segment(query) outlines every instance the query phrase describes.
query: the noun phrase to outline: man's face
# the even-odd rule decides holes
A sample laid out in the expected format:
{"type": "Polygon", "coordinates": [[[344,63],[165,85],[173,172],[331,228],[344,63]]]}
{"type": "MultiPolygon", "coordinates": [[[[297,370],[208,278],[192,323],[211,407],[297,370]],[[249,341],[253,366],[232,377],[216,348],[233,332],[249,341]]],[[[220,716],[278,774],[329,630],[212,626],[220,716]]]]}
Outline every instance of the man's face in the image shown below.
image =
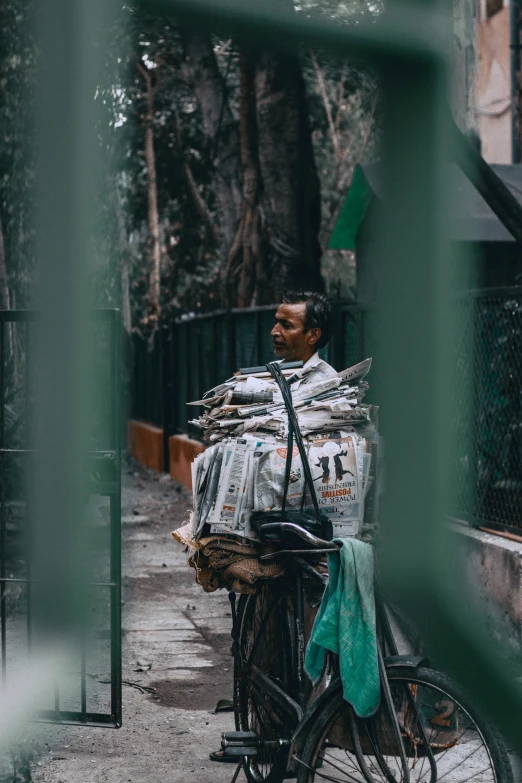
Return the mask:
{"type": "Polygon", "coordinates": [[[321,329],[316,327],[305,331],[306,309],[305,302],[296,304],[281,304],[275,315],[276,323],[271,332],[276,355],[286,361],[301,361],[305,362],[312,356],[316,349],[316,344],[321,335],[321,329]]]}

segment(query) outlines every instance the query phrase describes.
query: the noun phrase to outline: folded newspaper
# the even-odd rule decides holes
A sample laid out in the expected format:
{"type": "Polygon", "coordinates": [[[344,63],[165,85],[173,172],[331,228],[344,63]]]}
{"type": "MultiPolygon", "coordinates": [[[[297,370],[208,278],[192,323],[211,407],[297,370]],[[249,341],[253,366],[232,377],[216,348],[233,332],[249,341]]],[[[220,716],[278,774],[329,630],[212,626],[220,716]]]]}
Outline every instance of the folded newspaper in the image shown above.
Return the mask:
{"type": "MultiPolygon", "coordinates": [[[[192,423],[200,427],[205,438],[213,444],[192,463],[192,479],[194,500],[193,535],[196,540],[203,534],[227,534],[256,540],[256,534],[249,524],[252,511],[279,510],[282,505],[287,447],[288,417],[277,385],[267,372],[253,375],[239,375],[206,393],[203,399],[192,404],[204,405],[204,414],[192,423]]],[[[370,422],[370,407],[361,402],[368,387],[365,378],[371,366],[371,358],[333,376],[303,383],[303,375],[293,370],[285,371],[305,446],[320,509],[331,519],[335,537],[358,536],[361,532],[366,497],[370,484],[372,445],[377,436],[370,422]]],[[[287,500],[287,508],[300,507],[305,486],[302,464],[298,449],[294,444],[287,500]]]]}

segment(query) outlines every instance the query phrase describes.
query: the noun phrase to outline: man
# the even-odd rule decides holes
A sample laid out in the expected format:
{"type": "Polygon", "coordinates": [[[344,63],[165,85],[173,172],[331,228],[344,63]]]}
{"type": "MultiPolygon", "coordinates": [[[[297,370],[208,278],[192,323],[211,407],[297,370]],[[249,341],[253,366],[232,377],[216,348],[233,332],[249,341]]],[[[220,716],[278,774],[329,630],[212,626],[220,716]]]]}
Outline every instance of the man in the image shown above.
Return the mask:
{"type": "Polygon", "coordinates": [[[331,336],[333,324],[333,313],[331,305],[325,295],[309,291],[292,291],[284,295],[275,315],[276,322],[271,334],[276,355],[285,361],[303,361],[304,366],[295,373],[300,379],[298,385],[306,384],[333,376],[337,372],[319,356],[318,350],[326,346],[331,336]]]}
{"type": "MultiPolygon", "coordinates": [[[[326,362],[319,357],[318,350],[326,346],[331,336],[333,324],[333,313],[331,305],[325,295],[309,291],[292,291],[284,295],[275,315],[275,324],[271,332],[275,354],[284,361],[303,361],[303,367],[298,369],[293,377],[298,379],[293,381],[292,388],[327,378],[336,375],[336,371],[326,362]]],[[[237,757],[225,757],[220,749],[209,754],[211,761],[237,763],[237,757]]],[[[312,618],[309,623],[311,629],[312,618]]]]}

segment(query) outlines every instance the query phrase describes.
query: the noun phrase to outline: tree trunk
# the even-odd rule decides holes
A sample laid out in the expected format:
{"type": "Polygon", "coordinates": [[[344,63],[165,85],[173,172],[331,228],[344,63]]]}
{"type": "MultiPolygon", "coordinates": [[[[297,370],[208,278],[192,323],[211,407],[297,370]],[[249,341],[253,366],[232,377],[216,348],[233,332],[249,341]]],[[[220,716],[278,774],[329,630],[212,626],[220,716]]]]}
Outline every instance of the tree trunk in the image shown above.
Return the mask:
{"type": "Polygon", "coordinates": [[[224,85],[209,35],[184,33],[184,75],[193,87],[202,112],[205,132],[215,156],[215,191],[220,215],[221,235],[220,247],[222,288],[227,306],[246,306],[275,302],[285,289],[299,287],[322,290],[324,286],[320,272],[320,185],[314,159],[304,83],[298,58],[271,51],[256,51],[249,41],[240,54],[241,84],[239,133],[228,103],[224,85]]]}
{"type": "Polygon", "coordinates": [[[108,187],[111,188],[114,207],[117,221],[121,263],[120,265],[121,279],[121,302],[122,324],[126,332],[130,334],[132,330],[132,322],[130,300],[130,284],[128,258],[129,256],[129,244],[125,224],[125,220],[119,194],[115,186],[108,178],[108,187]]]}
{"type": "Polygon", "coordinates": [[[226,270],[228,305],[242,307],[275,302],[287,288],[301,287],[322,290],[323,282],[320,273],[321,250],[318,237],[320,226],[320,186],[313,153],[304,84],[297,59],[272,52],[254,53],[250,51],[241,55],[241,112],[240,121],[241,157],[243,169],[243,206],[241,222],[226,270]]]}
{"type": "Polygon", "coordinates": [[[128,265],[126,257],[124,259],[121,268],[121,289],[122,309],[121,307],[122,315],[122,324],[126,332],[130,334],[132,330],[132,319],[130,301],[130,282],[128,265]]]}
{"type": "Polygon", "coordinates": [[[321,249],[319,239],[321,213],[320,184],[316,168],[311,136],[304,81],[297,58],[265,50],[259,59],[256,78],[257,127],[259,143],[259,163],[263,186],[263,198],[262,207],[271,251],[266,273],[269,285],[265,290],[265,301],[275,301],[287,287],[294,287],[322,290],[324,286],[320,272],[321,249]]]}
{"type": "Polygon", "coordinates": [[[215,171],[214,185],[219,217],[220,231],[220,252],[223,262],[227,259],[235,239],[241,214],[242,195],[241,186],[240,148],[237,123],[232,114],[226,93],[226,86],[220,71],[209,34],[192,31],[183,32],[182,37],[184,57],[182,67],[183,73],[189,85],[193,88],[202,113],[203,125],[215,171]]]}
{"type": "Polygon", "coordinates": [[[223,276],[227,302],[243,308],[257,303],[261,297],[260,288],[264,280],[264,259],[261,232],[261,197],[255,95],[256,59],[252,54],[242,53],[240,57],[241,79],[240,119],[241,160],[243,172],[243,199],[241,219],[234,243],[223,276]]]}
{"type": "Polygon", "coordinates": [[[176,111],[175,113],[175,132],[178,150],[177,150],[189,194],[196,212],[207,229],[208,235],[214,245],[219,246],[220,239],[220,235],[207,206],[200,193],[189,163],[185,155],[183,145],[182,130],[180,122],[176,111]]]}
{"type": "Polygon", "coordinates": [[[145,154],[147,174],[148,220],[151,249],[151,267],[149,279],[149,293],[150,315],[152,321],[157,323],[161,312],[160,291],[161,269],[161,254],[158,205],[153,123],[154,119],[154,91],[151,74],[142,64],[137,65],[145,81],[146,87],[147,112],[145,116],[145,154]]]}

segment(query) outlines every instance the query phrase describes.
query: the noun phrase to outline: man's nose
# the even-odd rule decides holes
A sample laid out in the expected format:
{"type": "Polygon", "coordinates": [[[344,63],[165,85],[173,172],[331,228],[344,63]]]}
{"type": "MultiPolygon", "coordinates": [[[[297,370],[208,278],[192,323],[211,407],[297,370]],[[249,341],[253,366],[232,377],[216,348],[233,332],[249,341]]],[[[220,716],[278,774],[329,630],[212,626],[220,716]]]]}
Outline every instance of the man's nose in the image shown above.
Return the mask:
{"type": "Polygon", "coordinates": [[[279,327],[280,326],[276,323],[271,331],[270,335],[273,336],[275,336],[279,334],[280,332],[279,327]]]}

